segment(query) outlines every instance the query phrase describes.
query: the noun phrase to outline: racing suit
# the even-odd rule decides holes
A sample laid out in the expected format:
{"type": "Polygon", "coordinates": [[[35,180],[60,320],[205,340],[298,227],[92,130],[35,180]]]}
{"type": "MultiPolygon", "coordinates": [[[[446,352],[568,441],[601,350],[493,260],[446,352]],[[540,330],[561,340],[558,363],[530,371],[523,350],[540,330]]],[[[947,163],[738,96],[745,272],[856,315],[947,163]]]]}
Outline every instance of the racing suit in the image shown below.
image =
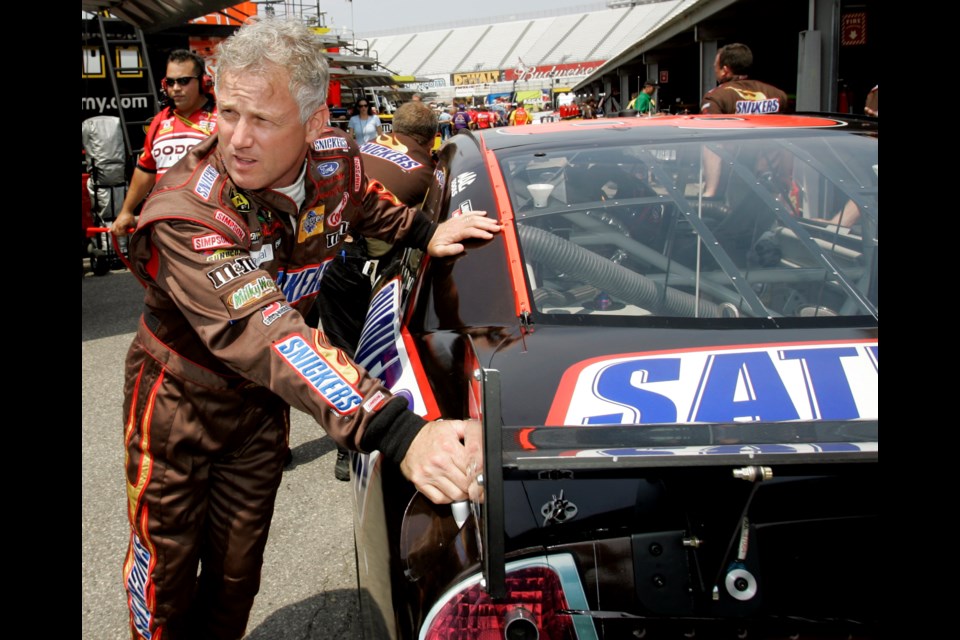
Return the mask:
{"type": "Polygon", "coordinates": [[[421,212],[405,208],[380,184],[366,179],[357,145],[340,130],[327,128],[311,146],[305,162],[305,198],[301,206],[275,190],[244,191],[232,183],[218,152],[216,135],[193,148],[159,183],[129,244],[133,270],[146,286],[145,309],[127,357],[124,409],[128,508],[131,536],[123,571],[133,637],[172,639],[195,633],[203,637],[241,638],[259,585],[261,564],[285,456],[290,404],[312,415],[339,445],[363,451],[378,449],[388,458],[399,462],[425,421],[331,344],[324,334],[308,327],[301,316],[314,303],[322,273],[349,230],[425,248],[436,227],[421,212]]]}
{"type": "Polygon", "coordinates": [[[701,113],[722,114],[747,114],[784,113],[788,106],[788,97],[786,93],[770,84],[750,79],[735,79],[721,84],[708,92],[703,98],[701,105],[701,113]]]}

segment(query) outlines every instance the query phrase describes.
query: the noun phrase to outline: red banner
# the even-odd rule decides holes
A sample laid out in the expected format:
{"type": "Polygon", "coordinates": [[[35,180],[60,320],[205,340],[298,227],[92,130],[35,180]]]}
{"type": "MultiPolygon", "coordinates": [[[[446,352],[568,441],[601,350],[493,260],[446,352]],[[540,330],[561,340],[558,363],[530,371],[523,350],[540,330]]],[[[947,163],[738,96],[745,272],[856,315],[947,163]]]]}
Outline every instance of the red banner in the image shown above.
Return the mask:
{"type": "Polygon", "coordinates": [[[596,61],[577,63],[570,63],[554,65],[526,65],[521,61],[512,69],[504,69],[504,81],[524,81],[540,79],[563,78],[570,78],[588,75],[601,66],[605,61],[596,61]]]}

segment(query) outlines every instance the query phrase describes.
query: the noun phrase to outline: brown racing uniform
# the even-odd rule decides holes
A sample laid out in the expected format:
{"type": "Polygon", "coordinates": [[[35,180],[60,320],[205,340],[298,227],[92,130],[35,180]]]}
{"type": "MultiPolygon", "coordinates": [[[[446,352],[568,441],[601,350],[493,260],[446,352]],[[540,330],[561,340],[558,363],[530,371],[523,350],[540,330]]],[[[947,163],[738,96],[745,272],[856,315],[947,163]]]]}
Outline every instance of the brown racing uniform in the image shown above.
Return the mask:
{"type": "Polygon", "coordinates": [[[782,113],[787,112],[788,102],[788,97],[786,93],[774,86],[760,81],[747,79],[735,79],[721,84],[708,92],[701,102],[701,113],[720,114],[735,114],[742,115],[749,114],[782,113]]]}
{"type": "Polygon", "coordinates": [[[259,584],[262,558],[285,457],[290,404],[312,415],[339,445],[363,451],[377,450],[399,462],[425,422],[303,320],[302,316],[314,302],[322,273],[348,230],[424,247],[436,228],[422,213],[404,207],[380,183],[366,180],[356,143],[337,129],[326,129],[307,154],[304,203],[298,208],[292,199],[274,190],[244,191],[232,184],[218,152],[216,135],[196,146],[163,178],[148,201],[129,247],[132,268],[146,286],[144,313],[127,357],[124,408],[128,510],[132,533],[123,571],[133,637],[172,639],[196,633],[203,637],[241,638],[259,584]]]}
{"type": "MultiPolygon", "coordinates": [[[[357,236],[352,243],[345,243],[340,256],[331,262],[322,284],[316,308],[321,326],[334,344],[353,354],[357,346],[371,295],[371,279],[363,270],[369,258],[387,260],[392,253],[390,244],[374,238],[365,238],[357,236]]],[[[367,176],[381,183],[403,203],[413,207],[422,203],[433,180],[434,159],[414,140],[403,133],[383,134],[360,147],[367,176]]]]}

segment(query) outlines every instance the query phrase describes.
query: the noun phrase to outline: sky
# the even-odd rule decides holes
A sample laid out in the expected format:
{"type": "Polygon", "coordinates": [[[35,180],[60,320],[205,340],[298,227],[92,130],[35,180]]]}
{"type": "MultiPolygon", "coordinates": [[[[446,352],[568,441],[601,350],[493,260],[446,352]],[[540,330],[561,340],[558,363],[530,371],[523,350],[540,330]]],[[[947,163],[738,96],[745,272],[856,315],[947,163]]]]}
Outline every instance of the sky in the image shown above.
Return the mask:
{"type": "MultiPolygon", "coordinates": [[[[605,5],[604,0],[352,0],[319,0],[320,11],[326,12],[326,23],[328,27],[351,29],[359,36],[378,31],[400,29],[411,32],[433,25],[454,22],[460,20],[514,16],[519,19],[529,13],[575,8],[584,11],[602,9],[605,5]]],[[[301,4],[313,5],[309,0],[301,4]]]]}

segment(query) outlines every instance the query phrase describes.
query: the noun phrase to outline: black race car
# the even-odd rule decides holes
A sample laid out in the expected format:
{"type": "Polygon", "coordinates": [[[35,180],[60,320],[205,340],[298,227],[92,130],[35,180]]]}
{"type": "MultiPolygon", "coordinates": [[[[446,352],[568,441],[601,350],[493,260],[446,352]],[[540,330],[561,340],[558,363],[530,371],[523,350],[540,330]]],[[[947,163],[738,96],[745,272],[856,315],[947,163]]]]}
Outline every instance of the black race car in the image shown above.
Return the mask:
{"type": "Polygon", "coordinates": [[[668,637],[869,637],[878,634],[880,592],[878,470],[878,121],[810,114],[785,116],[689,116],[585,120],[460,134],[446,143],[424,209],[439,221],[477,209],[501,220],[504,232],[451,261],[410,253],[382,268],[356,358],[426,418],[473,418],[483,423],[484,460],[476,466],[485,494],[475,504],[432,505],[375,453],[353,457],[357,562],[366,634],[370,638],[578,640],[668,637]]]}

